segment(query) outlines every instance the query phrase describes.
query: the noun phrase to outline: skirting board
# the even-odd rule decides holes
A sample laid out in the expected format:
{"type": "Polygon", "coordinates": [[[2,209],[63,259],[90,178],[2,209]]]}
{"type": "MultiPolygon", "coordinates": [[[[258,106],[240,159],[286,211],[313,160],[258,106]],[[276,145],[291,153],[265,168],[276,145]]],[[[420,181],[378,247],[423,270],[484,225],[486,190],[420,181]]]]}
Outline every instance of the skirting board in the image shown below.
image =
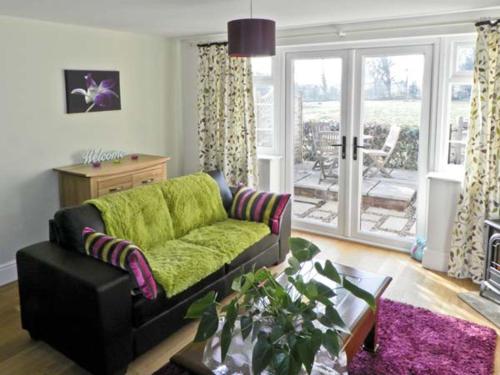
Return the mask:
{"type": "Polygon", "coordinates": [[[11,261],[0,265],[0,286],[14,281],[17,280],[17,266],[15,260],[11,261]]]}
{"type": "Polygon", "coordinates": [[[449,259],[449,252],[444,251],[440,251],[430,250],[428,247],[424,252],[423,258],[422,260],[422,264],[425,268],[441,272],[447,272],[449,259]]]}

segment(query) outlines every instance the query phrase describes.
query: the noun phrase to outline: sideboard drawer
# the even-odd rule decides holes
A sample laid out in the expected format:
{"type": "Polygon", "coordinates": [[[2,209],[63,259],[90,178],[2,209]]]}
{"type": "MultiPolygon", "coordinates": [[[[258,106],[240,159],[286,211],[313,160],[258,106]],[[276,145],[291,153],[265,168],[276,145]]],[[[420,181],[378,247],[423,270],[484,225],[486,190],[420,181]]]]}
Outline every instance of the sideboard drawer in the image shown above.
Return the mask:
{"type": "Polygon", "coordinates": [[[165,179],[165,167],[163,164],[162,166],[145,170],[139,173],[137,173],[132,176],[133,182],[133,187],[143,186],[159,182],[165,179]]]}
{"type": "Polygon", "coordinates": [[[133,157],[128,155],[119,161],[103,161],[99,167],[86,164],[78,164],[54,169],[59,173],[60,197],[61,206],[64,207],[78,205],[89,199],[96,198],[104,195],[154,183],[162,181],[167,178],[167,163],[170,158],[161,156],[141,154],[137,154],[133,157]]]}
{"type": "Polygon", "coordinates": [[[133,187],[132,177],[129,175],[121,176],[103,179],[98,179],[97,184],[98,196],[102,196],[111,193],[122,191],[129,189],[133,187]]]}

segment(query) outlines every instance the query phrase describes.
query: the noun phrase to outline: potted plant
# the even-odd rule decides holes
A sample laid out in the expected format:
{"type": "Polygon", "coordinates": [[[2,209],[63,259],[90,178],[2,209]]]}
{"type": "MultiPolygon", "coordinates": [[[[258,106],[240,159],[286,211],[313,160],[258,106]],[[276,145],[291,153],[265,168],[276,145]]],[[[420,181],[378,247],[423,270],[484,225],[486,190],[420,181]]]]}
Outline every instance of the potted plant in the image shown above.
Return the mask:
{"type": "Polygon", "coordinates": [[[244,274],[233,281],[232,285],[235,295],[226,305],[220,306],[213,291],[193,303],[188,310],[186,318],[201,319],[194,341],[201,342],[207,340],[205,360],[210,362],[216,351],[222,364],[226,361],[231,347],[236,345],[230,367],[239,367],[240,372],[246,365],[247,373],[258,374],[265,372],[280,375],[295,375],[306,372],[310,375],[315,365],[315,358],[321,353],[329,355],[333,362],[342,356],[342,333],[350,333],[335,306],[335,297],[342,288],[365,301],[371,308],[375,310],[375,300],[373,296],[356,285],[338,272],[333,264],[328,260],[324,263],[312,260],[321,251],[316,245],[302,238],[290,238],[289,243],[292,255],[288,260],[288,266],[278,279],[266,268],[244,274]],[[319,282],[317,277],[311,277],[312,273],[316,273],[328,279],[328,283],[319,282]],[[218,309],[223,313],[219,320],[218,309]]]}

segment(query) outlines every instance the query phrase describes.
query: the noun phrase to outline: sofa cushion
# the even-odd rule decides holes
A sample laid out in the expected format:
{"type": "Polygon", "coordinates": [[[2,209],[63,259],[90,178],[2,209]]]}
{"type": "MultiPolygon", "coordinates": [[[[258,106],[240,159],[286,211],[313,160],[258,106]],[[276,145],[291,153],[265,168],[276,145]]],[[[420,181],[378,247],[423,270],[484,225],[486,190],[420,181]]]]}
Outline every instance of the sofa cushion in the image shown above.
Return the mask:
{"type": "Polygon", "coordinates": [[[208,174],[216,181],[219,187],[221,197],[224,207],[228,213],[230,210],[233,198],[233,194],[226,181],[223,173],[219,170],[210,171],[206,172],[208,174]]]}
{"type": "Polygon", "coordinates": [[[85,227],[82,234],[84,241],[85,253],[101,261],[122,269],[128,271],[132,277],[134,288],[144,295],[149,300],[155,299],[157,295],[157,285],[153,277],[152,272],[144,255],[138,247],[129,241],[110,236],[101,232],[97,232],[91,228],[85,227]]]}
{"type": "Polygon", "coordinates": [[[214,179],[205,173],[198,173],[176,178],[160,183],[161,188],[169,209],[172,219],[176,238],[180,238],[192,230],[227,218],[227,213],[224,208],[218,186],[214,179]]]}
{"type": "Polygon", "coordinates": [[[260,223],[230,219],[226,220],[214,223],[214,224],[195,229],[181,239],[186,242],[215,249],[222,255],[227,263],[231,262],[240,254],[270,233],[270,229],[267,225],[260,223]]]}
{"type": "Polygon", "coordinates": [[[279,234],[281,217],[290,198],[291,194],[278,194],[267,192],[258,192],[253,189],[248,187],[240,186],[234,195],[230,213],[231,217],[236,219],[247,220],[268,224],[272,233],[279,234]]]}
{"type": "Polygon", "coordinates": [[[251,260],[256,258],[263,252],[275,245],[278,245],[279,241],[279,236],[272,234],[268,234],[257,242],[238,255],[238,256],[225,266],[226,273],[228,273],[235,269],[239,268],[244,264],[251,260]]]}
{"type": "Polygon", "coordinates": [[[147,260],[151,267],[155,279],[165,290],[168,297],[171,297],[187,289],[217,270],[224,266],[228,258],[220,251],[207,247],[194,244],[179,240],[171,240],[148,249],[143,249],[147,260]]]}
{"type": "Polygon", "coordinates": [[[108,195],[87,201],[98,208],[100,212],[106,227],[106,233],[116,237],[126,239],[138,245],[143,250],[149,249],[159,243],[163,243],[174,238],[172,219],[168,208],[159,185],[155,184],[108,195]]]}
{"type": "Polygon", "coordinates": [[[189,298],[214,282],[224,277],[224,267],[223,267],[216,271],[182,292],[170,298],[166,294],[163,288],[159,287],[157,299],[153,300],[149,300],[139,295],[133,297],[133,312],[132,317],[134,327],[138,327],[158,315],[173,307],[189,298]]]}

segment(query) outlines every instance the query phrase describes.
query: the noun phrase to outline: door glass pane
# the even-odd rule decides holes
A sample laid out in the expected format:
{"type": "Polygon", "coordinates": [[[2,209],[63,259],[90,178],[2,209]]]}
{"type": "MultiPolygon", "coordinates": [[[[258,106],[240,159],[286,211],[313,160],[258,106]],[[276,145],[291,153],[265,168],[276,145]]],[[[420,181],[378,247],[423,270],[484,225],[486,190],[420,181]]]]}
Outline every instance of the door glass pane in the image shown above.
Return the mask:
{"type": "Polygon", "coordinates": [[[404,56],[387,56],[367,57],[363,58],[363,78],[361,114],[361,142],[366,148],[359,154],[363,156],[361,172],[360,232],[411,240],[416,234],[416,207],[418,176],[419,130],[421,123],[422,99],[422,87],[424,67],[424,55],[406,55],[404,56]]]}
{"type": "Polygon", "coordinates": [[[341,94],[342,62],[341,58],[319,58],[293,60],[293,106],[294,110],[293,125],[293,151],[294,167],[293,186],[294,192],[293,211],[294,217],[302,220],[336,227],[338,222],[339,183],[341,148],[332,145],[340,144],[341,116],[341,94]]]}
{"type": "Polygon", "coordinates": [[[274,88],[272,82],[262,81],[256,80],[254,84],[254,93],[255,109],[257,133],[257,146],[259,147],[272,148],[274,140],[273,138],[274,132],[274,88]]]}
{"type": "Polygon", "coordinates": [[[449,108],[448,120],[449,126],[449,137],[448,160],[448,164],[459,165],[463,165],[465,158],[465,148],[469,124],[471,89],[472,88],[470,84],[452,84],[450,92],[451,94],[449,108]]]}

